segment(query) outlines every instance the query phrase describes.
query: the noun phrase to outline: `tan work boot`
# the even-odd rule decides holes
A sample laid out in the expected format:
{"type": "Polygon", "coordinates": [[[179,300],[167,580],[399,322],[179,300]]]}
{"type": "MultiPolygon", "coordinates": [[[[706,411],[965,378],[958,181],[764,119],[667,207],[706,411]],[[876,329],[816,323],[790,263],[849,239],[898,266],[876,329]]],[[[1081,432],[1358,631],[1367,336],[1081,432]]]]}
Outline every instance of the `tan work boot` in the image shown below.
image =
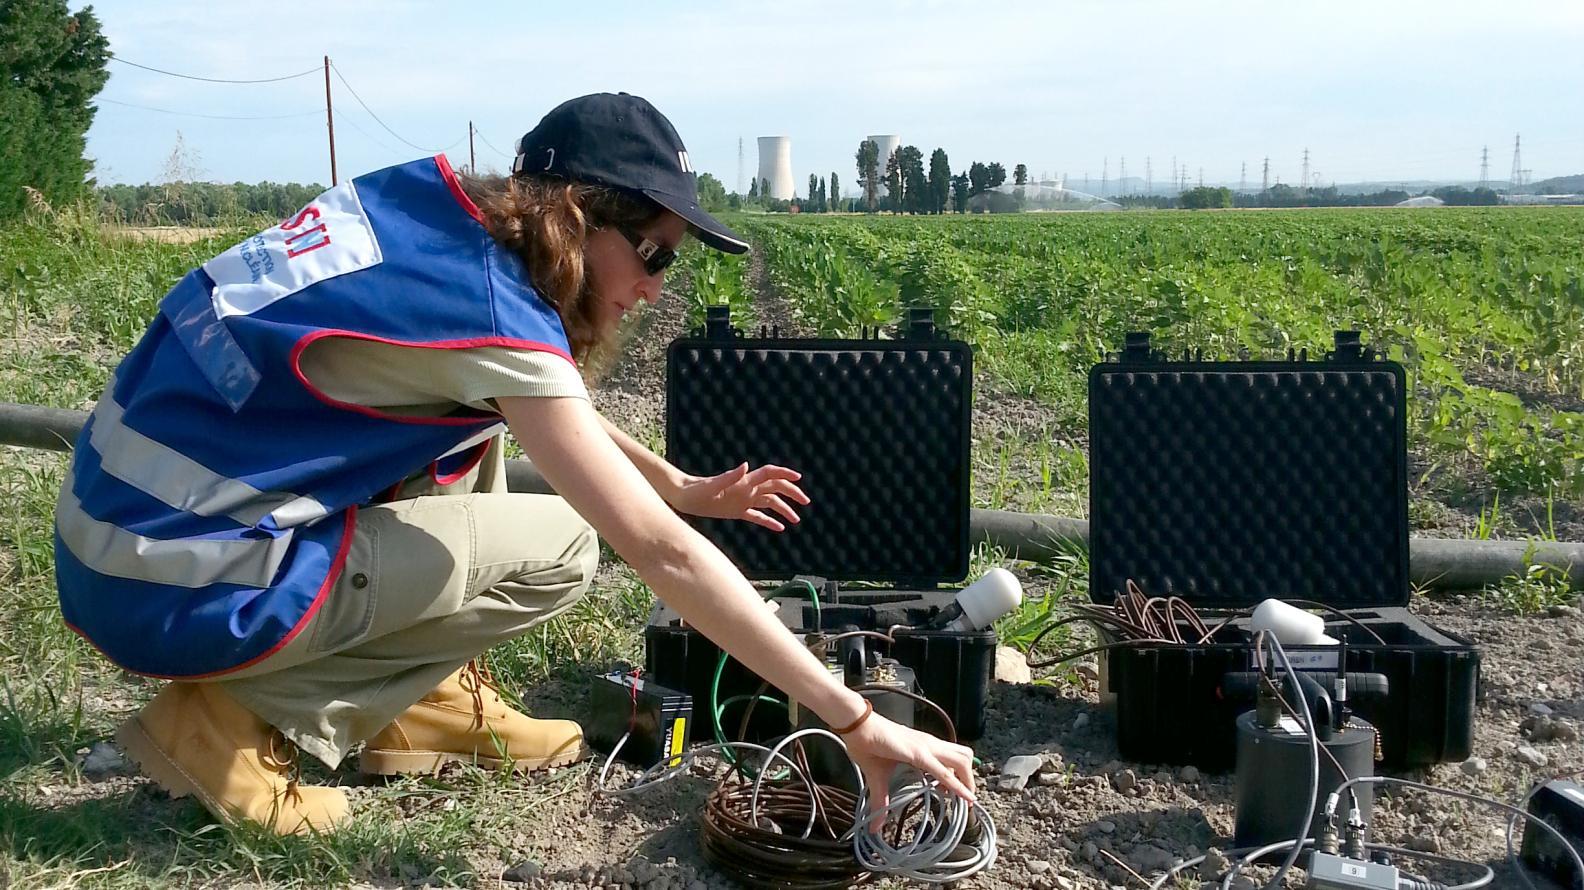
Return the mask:
{"type": "Polygon", "coordinates": [[[571,720],[534,719],[506,705],[489,674],[475,660],[442,681],[440,685],[365,743],[359,764],[364,771],[379,774],[435,774],[447,762],[473,763],[494,770],[509,760],[514,770],[527,771],[566,765],[577,762],[589,754],[580,726],[571,720]]]}
{"type": "Polygon", "coordinates": [[[175,799],[192,794],[214,815],[225,822],[252,820],[280,835],[332,830],[348,818],[349,806],[345,793],[336,788],[299,785],[295,774],[297,750],[282,734],[237,702],[218,685],[175,682],[170,684],[119,729],[115,738],[131,758],[175,799]]]}

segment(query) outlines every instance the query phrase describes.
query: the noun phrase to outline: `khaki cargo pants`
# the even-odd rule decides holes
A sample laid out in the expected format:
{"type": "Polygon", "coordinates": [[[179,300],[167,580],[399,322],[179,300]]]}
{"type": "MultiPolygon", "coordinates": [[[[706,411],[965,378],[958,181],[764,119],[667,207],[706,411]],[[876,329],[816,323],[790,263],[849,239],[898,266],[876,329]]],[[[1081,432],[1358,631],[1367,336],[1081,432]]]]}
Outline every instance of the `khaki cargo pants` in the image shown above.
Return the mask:
{"type": "Polygon", "coordinates": [[[572,606],[587,589],[596,568],[599,547],[593,529],[558,496],[508,493],[500,437],[495,438],[480,464],[463,479],[441,487],[425,474],[403,484],[393,501],[360,509],[344,570],[309,624],[280,651],[244,670],[217,679],[231,695],[310,754],[335,768],[355,744],[373,735],[458,668],[493,645],[518,636],[572,606]]]}

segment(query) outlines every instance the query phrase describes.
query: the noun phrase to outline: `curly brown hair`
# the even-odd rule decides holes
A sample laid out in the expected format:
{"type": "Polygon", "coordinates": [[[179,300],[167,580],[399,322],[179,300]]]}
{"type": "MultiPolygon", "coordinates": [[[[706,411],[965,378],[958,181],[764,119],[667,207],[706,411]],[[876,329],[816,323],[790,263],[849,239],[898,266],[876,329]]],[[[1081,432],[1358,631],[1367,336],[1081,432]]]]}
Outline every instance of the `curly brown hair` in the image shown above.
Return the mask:
{"type": "Polygon", "coordinates": [[[614,340],[615,330],[600,330],[584,253],[587,236],[594,230],[614,226],[641,228],[653,222],[664,211],[659,205],[639,195],[601,186],[558,179],[527,177],[480,177],[461,175],[462,189],[481,211],[486,229],[496,241],[522,259],[533,285],[561,317],[573,357],[587,374],[597,368],[614,340]]]}

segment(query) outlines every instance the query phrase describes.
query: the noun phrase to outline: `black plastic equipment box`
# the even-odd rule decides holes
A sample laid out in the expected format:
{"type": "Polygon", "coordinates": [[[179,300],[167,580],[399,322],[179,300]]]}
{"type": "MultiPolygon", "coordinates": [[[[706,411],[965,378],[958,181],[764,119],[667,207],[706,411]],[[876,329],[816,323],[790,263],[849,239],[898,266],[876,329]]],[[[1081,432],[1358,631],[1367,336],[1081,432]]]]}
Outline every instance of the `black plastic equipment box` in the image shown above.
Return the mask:
{"type": "MultiPolygon", "coordinates": [[[[1214,362],[1166,359],[1150,349],[1148,334],[1129,334],[1127,348],[1117,359],[1094,366],[1089,377],[1091,598],[1109,604],[1131,578],[1148,596],[1181,596],[1210,622],[1271,597],[1317,601],[1347,612],[1385,640],[1383,645],[1357,626],[1328,615],[1327,634],[1346,641],[1347,671],[1384,673],[1391,687],[1385,701],[1357,703],[1356,711],[1379,729],[1382,761],[1399,768],[1468,758],[1481,654],[1470,641],[1432,626],[1409,612],[1405,392],[1403,368],[1360,349],[1357,332],[1338,332],[1335,351],[1320,360],[1214,362]]],[[[1114,697],[1120,754],[1129,760],[1227,768],[1235,754],[1235,716],[1253,704],[1228,701],[1220,693],[1223,674],[1252,668],[1247,620],[1239,620],[1205,645],[1148,645],[1105,652],[1102,694],[1114,697]]],[[[1327,654],[1333,674],[1337,647],[1299,647],[1293,651],[1324,665],[1327,654]]]]}
{"type": "MultiPolygon", "coordinates": [[[[812,504],[798,508],[802,521],[776,533],[743,521],[689,519],[751,579],[785,581],[797,576],[817,576],[824,631],[847,625],[883,631],[897,623],[921,623],[951,603],[956,592],[939,585],[964,579],[969,563],[969,500],[972,351],[966,343],[941,338],[926,311],[912,311],[898,339],[790,339],[763,332],[759,338],[742,338],[723,311],[712,311],[704,333],[673,342],[667,355],[667,459],[685,471],[701,475],[717,474],[741,463],[783,465],[797,470],[812,504]],[[887,582],[887,587],[840,590],[835,582],[887,582]]],[[[898,629],[889,655],[916,671],[921,693],[944,708],[964,741],[980,737],[997,639],[991,630],[970,634],[898,629]]],[[[693,694],[696,710],[694,739],[710,738],[709,694],[720,651],[702,633],[679,626],[677,614],[658,606],[646,630],[646,672],[658,682],[693,694]]],[[[780,596],[778,614],[785,626],[800,632],[814,629],[814,610],[805,592],[780,596]]],[[[762,680],[731,659],[721,679],[720,700],[754,693],[762,680]]],[[[763,739],[788,732],[786,714],[775,707],[756,707],[748,738],[763,739]]],[[[722,724],[727,736],[736,739],[741,710],[734,706],[722,724]]],[[[920,707],[918,725],[936,729],[925,709],[920,707]]]]}

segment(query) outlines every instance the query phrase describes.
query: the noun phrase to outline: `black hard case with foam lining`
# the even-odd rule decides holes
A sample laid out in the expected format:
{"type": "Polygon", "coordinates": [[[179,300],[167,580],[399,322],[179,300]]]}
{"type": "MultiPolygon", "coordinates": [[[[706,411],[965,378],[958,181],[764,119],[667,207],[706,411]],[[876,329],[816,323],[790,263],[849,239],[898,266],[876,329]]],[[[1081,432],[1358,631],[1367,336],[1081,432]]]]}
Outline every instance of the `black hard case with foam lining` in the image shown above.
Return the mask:
{"type": "MultiPolygon", "coordinates": [[[[1468,758],[1481,653],[1470,641],[1430,625],[1409,611],[1406,431],[1404,369],[1359,349],[1356,332],[1339,332],[1336,350],[1320,361],[1170,361],[1150,349],[1147,335],[1130,335],[1128,348],[1116,359],[1093,367],[1089,376],[1091,598],[1109,604],[1130,578],[1149,596],[1179,596],[1210,617],[1250,607],[1268,597],[1317,601],[1347,612],[1384,639],[1384,645],[1351,623],[1327,614],[1327,634],[1346,641],[1347,671],[1382,673],[1391,686],[1385,701],[1357,703],[1356,711],[1378,728],[1384,764],[1401,768],[1468,758]]],[[[1102,694],[1114,698],[1119,751],[1127,760],[1227,768],[1235,754],[1235,716],[1253,704],[1228,701],[1219,692],[1224,673],[1251,669],[1251,636],[1242,618],[1204,645],[1116,648],[1104,654],[1102,694]]],[[[1335,664],[1335,647],[1297,647],[1299,653],[1335,664]]]]}
{"type": "MultiPolygon", "coordinates": [[[[821,627],[828,631],[850,624],[869,631],[926,621],[953,602],[956,591],[940,585],[963,580],[969,564],[969,500],[972,351],[968,344],[941,338],[926,313],[911,313],[897,340],[745,338],[717,311],[703,332],[671,343],[667,358],[667,459],[686,472],[714,475],[741,464],[776,464],[797,470],[811,504],[796,507],[802,521],[776,533],[743,521],[688,518],[753,580],[785,581],[799,575],[821,578],[821,627]],[[841,590],[836,582],[883,582],[886,586],[841,590]]],[[[996,642],[994,632],[957,633],[898,630],[888,654],[916,671],[921,692],[944,709],[965,741],[981,736],[996,642]]],[[[657,682],[691,692],[702,715],[695,720],[694,739],[710,738],[709,693],[720,649],[661,605],[646,628],[646,670],[657,682]]],[[[814,629],[814,611],[805,592],[779,596],[777,616],[789,628],[801,632],[814,629]]],[[[762,681],[731,658],[721,680],[720,699],[752,694],[762,681]]],[[[756,707],[748,738],[763,739],[788,732],[786,715],[774,707],[756,707]]],[[[732,709],[723,723],[727,737],[736,738],[740,710],[732,709]]],[[[941,732],[938,719],[921,707],[917,724],[941,732]]]]}

